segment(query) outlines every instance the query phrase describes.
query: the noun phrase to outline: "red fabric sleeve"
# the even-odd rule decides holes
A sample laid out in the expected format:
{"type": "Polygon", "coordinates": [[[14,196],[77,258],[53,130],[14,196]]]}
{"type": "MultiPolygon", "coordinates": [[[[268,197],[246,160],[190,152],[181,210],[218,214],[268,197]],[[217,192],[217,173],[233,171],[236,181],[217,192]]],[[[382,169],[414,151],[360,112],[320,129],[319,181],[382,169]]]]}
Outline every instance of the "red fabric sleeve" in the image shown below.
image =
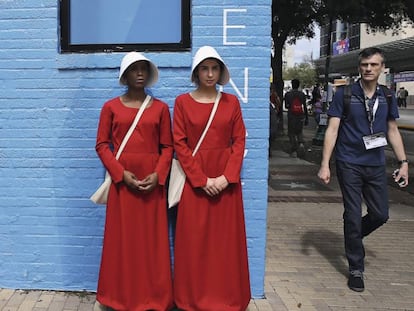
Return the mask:
{"type": "Polygon", "coordinates": [[[173,150],[172,136],[171,129],[171,121],[168,105],[164,104],[160,118],[159,140],[160,148],[160,157],[156,166],[155,171],[158,175],[158,181],[160,185],[165,185],[170,169],[171,165],[173,150]]]}
{"type": "Polygon", "coordinates": [[[107,170],[112,178],[113,182],[118,183],[123,180],[123,175],[124,169],[122,165],[117,161],[111,149],[111,138],[112,128],[113,112],[108,101],[103,107],[101,111],[100,116],[97,133],[96,145],[95,147],[96,151],[104,166],[107,170]]]}

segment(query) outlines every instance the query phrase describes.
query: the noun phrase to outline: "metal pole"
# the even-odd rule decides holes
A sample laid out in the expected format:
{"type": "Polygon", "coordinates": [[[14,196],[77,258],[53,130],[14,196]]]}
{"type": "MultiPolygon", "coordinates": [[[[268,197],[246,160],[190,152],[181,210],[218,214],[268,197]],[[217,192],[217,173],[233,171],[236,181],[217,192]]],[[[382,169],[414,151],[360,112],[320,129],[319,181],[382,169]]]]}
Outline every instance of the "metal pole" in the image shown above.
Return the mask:
{"type": "MultiPolygon", "coordinates": [[[[322,109],[323,113],[326,113],[328,105],[329,95],[329,79],[330,65],[332,46],[332,35],[333,23],[332,18],[333,17],[329,16],[328,35],[328,42],[326,52],[325,66],[324,85],[324,99],[322,109]]],[[[323,145],[324,137],[327,125],[318,125],[318,127],[312,142],[313,145],[321,146],[323,145]]]]}

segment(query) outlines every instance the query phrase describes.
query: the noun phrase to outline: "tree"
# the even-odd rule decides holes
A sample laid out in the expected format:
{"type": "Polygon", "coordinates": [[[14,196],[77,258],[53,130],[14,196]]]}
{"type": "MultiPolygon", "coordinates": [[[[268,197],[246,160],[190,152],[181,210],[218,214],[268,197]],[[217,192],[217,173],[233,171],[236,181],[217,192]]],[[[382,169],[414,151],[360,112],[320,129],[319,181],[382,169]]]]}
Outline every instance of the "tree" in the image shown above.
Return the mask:
{"type": "MultiPolygon", "coordinates": [[[[374,30],[399,29],[403,20],[409,18],[414,19],[414,0],[348,0],[344,1],[330,0],[272,0],[272,27],[273,55],[271,61],[273,76],[273,80],[278,94],[282,99],[283,95],[282,52],[286,43],[295,43],[297,39],[302,37],[311,38],[315,35],[315,25],[321,25],[333,20],[339,19],[351,23],[366,23],[374,30]]],[[[283,113],[280,116],[280,126],[283,131],[283,113]]]]}
{"type": "Polygon", "coordinates": [[[295,78],[298,79],[301,83],[302,87],[306,88],[310,88],[315,85],[317,78],[316,70],[315,69],[311,63],[307,63],[305,62],[298,65],[296,65],[292,68],[287,68],[283,70],[283,76],[285,80],[291,80],[295,78]]]}
{"type": "Polygon", "coordinates": [[[273,55],[271,63],[273,72],[273,79],[278,94],[282,98],[283,83],[282,70],[282,52],[289,37],[291,44],[295,42],[296,38],[305,37],[311,38],[315,35],[314,28],[314,22],[317,18],[317,12],[321,10],[317,0],[272,0],[272,27],[273,55]]]}
{"type": "MultiPolygon", "coordinates": [[[[315,34],[314,29],[315,25],[314,23],[317,18],[317,13],[321,10],[319,0],[272,0],[272,29],[273,55],[271,61],[272,71],[273,75],[272,80],[275,85],[275,88],[280,98],[283,98],[282,52],[289,37],[289,42],[294,43],[296,38],[305,37],[312,38],[315,34]]],[[[279,132],[283,132],[283,111],[279,111],[279,118],[282,122],[279,122],[279,132]]]]}

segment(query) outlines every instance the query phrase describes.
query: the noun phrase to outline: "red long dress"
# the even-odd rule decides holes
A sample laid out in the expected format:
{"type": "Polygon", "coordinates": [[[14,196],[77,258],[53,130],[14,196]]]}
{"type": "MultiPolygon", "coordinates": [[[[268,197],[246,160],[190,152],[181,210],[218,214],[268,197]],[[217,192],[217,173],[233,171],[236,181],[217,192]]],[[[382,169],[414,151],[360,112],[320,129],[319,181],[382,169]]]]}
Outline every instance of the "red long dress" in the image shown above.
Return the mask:
{"type": "Polygon", "coordinates": [[[125,106],[118,97],[107,101],[102,108],[98,129],[96,151],[113,180],[108,197],[103,247],[97,294],[97,301],[116,310],[136,311],[141,310],[169,310],[173,304],[171,268],[168,232],[166,198],[164,186],[169,172],[172,156],[172,142],[170,113],[167,105],[156,99],[147,107],[117,162],[114,157],[138,110],[125,106]],[[154,172],[158,172],[159,184],[151,193],[133,192],[122,182],[124,170],[132,171],[140,180],[154,172]],[[110,144],[114,145],[114,153],[110,149],[110,144]]]}
{"type": "Polygon", "coordinates": [[[175,151],[187,177],[182,196],[179,204],[175,238],[174,279],[174,296],[177,307],[183,310],[205,311],[246,310],[251,297],[250,290],[245,227],[240,174],[244,153],[246,132],[238,99],[233,95],[223,93],[215,116],[200,148],[195,157],[191,155],[204,129],[214,103],[205,104],[195,101],[190,94],[184,94],[177,97],[174,109],[173,134],[175,151]],[[224,174],[230,185],[216,197],[209,197],[201,187],[206,185],[207,177],[217,177],[224,174]]]}

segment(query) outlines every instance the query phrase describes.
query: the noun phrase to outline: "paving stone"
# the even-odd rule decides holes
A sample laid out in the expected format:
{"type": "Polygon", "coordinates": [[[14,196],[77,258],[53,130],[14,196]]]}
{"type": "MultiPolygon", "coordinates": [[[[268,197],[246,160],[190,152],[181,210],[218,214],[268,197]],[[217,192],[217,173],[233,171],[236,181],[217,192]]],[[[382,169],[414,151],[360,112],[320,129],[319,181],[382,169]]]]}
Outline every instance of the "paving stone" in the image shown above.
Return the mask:
{"type": "MultiPolygon", "coordinates": [[[[347,284],[348,269],[343,247],[342,215],[343,211],[341,194],[334,175],[330,184],[306,190],[291,187],[287,190],[277,186],[279,179],[286,183],[296,182],[310,185],[318,183],[316,175],[318,168],[315,164],[299,159],[292,159],[283,151],[273,150],[269,168],[273,188],[269,186],[268,221],[266,252],[265,299],[252,299],[247,311],[384,311],[414,311],[414,208],[412,204],[414,196],[402,192],[398,189],[390,189],[390,218],[388,222],[364,240],[366,251],[365,292],[357,293],[348,289],[347,284]],[[400,195],[404,198],[400,204],[397,199],[400,195]]],[[[5,289],[0,289],[0,311],[92,311],[95,300],[95,293],[80,292],[24,291],[5,289]]]]}

